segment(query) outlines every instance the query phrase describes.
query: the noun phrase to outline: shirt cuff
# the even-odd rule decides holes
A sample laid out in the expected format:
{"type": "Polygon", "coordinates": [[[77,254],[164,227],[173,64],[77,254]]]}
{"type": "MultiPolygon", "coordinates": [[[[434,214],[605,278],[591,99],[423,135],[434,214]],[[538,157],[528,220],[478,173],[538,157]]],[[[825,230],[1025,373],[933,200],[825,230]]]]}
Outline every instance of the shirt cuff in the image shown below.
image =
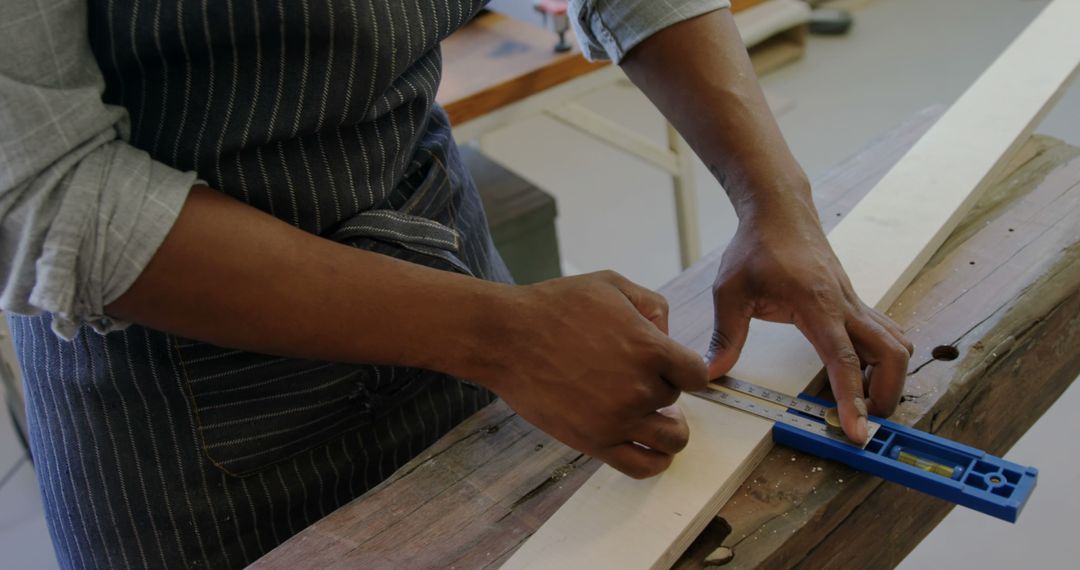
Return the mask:
{"type": "Polygon", "coordinates": [[[569,16],[584,55],[590,60],[610,59],[618,65],[631,49],[655,33],[670,26],[697,16],[723,8],[730,8],[730,0],[571,0],[569,16]]]}
{"type": "Polygon", "coordinates": [[[64,339],[74,338],[83,323],[102,333],[125,328],[129,323],[112,320],[105,313],[105,307],[127,291],[149,262],[171,229],[197,177],[193,172],[181,172],[151,159],[148,154],[121,141],[112,141],[100,147],[83,159],[65,182],[62,202],[46,236],[36,263],[37,278],[29,300],[35,307],[53,314],[52,330],[64,339]]]}

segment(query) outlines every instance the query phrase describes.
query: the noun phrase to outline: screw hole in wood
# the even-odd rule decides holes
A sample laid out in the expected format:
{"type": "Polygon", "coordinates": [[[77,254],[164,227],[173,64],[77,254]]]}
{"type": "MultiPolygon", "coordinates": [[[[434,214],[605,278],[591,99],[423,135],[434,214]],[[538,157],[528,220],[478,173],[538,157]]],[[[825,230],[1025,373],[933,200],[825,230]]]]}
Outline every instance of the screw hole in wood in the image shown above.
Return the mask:
{"type": "Polygon", "coordinates": [[[944,361],[951,361],[957,359],[959,356],[959,352],[956,347],[949,345],[941,345],[933,348],[931,355],[935,360],[944,361]]]}

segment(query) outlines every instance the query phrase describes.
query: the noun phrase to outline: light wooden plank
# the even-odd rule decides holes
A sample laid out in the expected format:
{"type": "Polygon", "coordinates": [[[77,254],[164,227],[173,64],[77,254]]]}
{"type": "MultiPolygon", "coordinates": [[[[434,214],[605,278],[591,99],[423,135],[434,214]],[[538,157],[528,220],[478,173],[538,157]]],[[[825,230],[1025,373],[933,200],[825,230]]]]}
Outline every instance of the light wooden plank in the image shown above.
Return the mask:
{"type": "MultiPolygon", "coordinates": [[[[910,280],[1005,165],[1019,141],[1024,140],[1075,73],[1080,59],[1080,34],[1075,33],[1075,23],[1080,21],[1080,0],[1054,0],[829,236],[862,299],[879,307],[887,305],[910,280]]],[[[771,446],[769,422],[684,395],[680,400],[693,432],[689,446],[663,475],[644,481],[632,480],[607,467],[600,469],[507,563],[506,568],[669,567],[771,446]]],[[[755,321],[742,358],[732,374],[789,393],[801,392],[822,366],[810,346],[793,327],[755,321]]]]}

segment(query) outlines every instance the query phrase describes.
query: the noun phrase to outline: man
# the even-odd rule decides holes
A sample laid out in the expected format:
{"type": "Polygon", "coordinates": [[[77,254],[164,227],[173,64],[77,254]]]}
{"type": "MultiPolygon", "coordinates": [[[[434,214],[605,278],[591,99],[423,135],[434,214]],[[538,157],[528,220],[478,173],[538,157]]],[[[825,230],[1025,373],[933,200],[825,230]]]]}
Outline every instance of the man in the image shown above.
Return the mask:
{"type": "Polygon", "coordinates": [[[682,133],[729,192],[741,220],[716,280],[716,331],[707,361],[667,338],[667,308],[661,297],[609,271],[516,288],[494,250],[475,189],[457,154],[446,117],[434,103],[440,72],[439,41],[472,18],[481,0],[143,1],[4,3],[0,38],[3,294],[25,377],[32,447],[53,542],[62,567],[242,566],[374,484],[497,395],[540,429],[636,478],[663,472],[688,439],[687,423],[672,405],[681,390],[700,388],[736,363],[751,317],[793,323],[811,340],[828,368],[846,434],[864,440],[867,412],[888,415],[898,401],[910,348],[895,324],[857,299],[821,231],[805,176],[790,154],[762,97],[730,16],[722,0],[573,2],[571,13],[588,54],[614,58],[682,133]]]}

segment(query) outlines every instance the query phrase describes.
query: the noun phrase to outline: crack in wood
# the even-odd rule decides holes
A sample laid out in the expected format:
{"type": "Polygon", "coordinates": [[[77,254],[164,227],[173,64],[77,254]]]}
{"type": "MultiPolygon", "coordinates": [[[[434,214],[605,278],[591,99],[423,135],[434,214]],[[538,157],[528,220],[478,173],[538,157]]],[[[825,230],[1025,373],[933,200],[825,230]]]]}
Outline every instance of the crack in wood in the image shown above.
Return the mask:
{"type": "Polygon", "coordinates": [[[496,433],[504,425],[517,417],[517,413],[510,413],[505,417],[494,423],[483,426],[457,439],[450,443],[445,447],[427,457],[408,468],[403,468],[399,476],[387,482],[390,483],[395,482],[405,478],[419,468],[428,464],[440,456],[455,449],[460,444],[479,435],[484,435],[496,433]]]}
{"type": "MultiPolygon", "coordinates": [[[[457,485],[466,480],[475,472],[487,464],[480,464],[462,475],[452,484],[448,485],[437,493],[416,506],[416,507],[393,522],[366,539],[358,543],[358,546],[348,551],[347,554],[368,543],[382,535],[388,531],[409,520],[410,515],[420,510],[452,489],[457,485]]],[[[529,436],[528,431],[508,442],[500,448],[500,451],[511,447],[519,441],[529,436]]],[[[480,428],[470,435],[475,435],[483,431],[486,428],[480,428]]],[[[505,420],[497,423],[501,424],[509,420],[505,420]]]]}
{"type": "Polygon", "coordinates": [[[540,494],[549,487],[567,477],[577,467],[576,463],[586,455],[579,454],[569,462],[555,468],[550,476],[524,494],[512,503],[510,507],[510,511],[503,518],[509,514],[520,505],[540,494]]]}

